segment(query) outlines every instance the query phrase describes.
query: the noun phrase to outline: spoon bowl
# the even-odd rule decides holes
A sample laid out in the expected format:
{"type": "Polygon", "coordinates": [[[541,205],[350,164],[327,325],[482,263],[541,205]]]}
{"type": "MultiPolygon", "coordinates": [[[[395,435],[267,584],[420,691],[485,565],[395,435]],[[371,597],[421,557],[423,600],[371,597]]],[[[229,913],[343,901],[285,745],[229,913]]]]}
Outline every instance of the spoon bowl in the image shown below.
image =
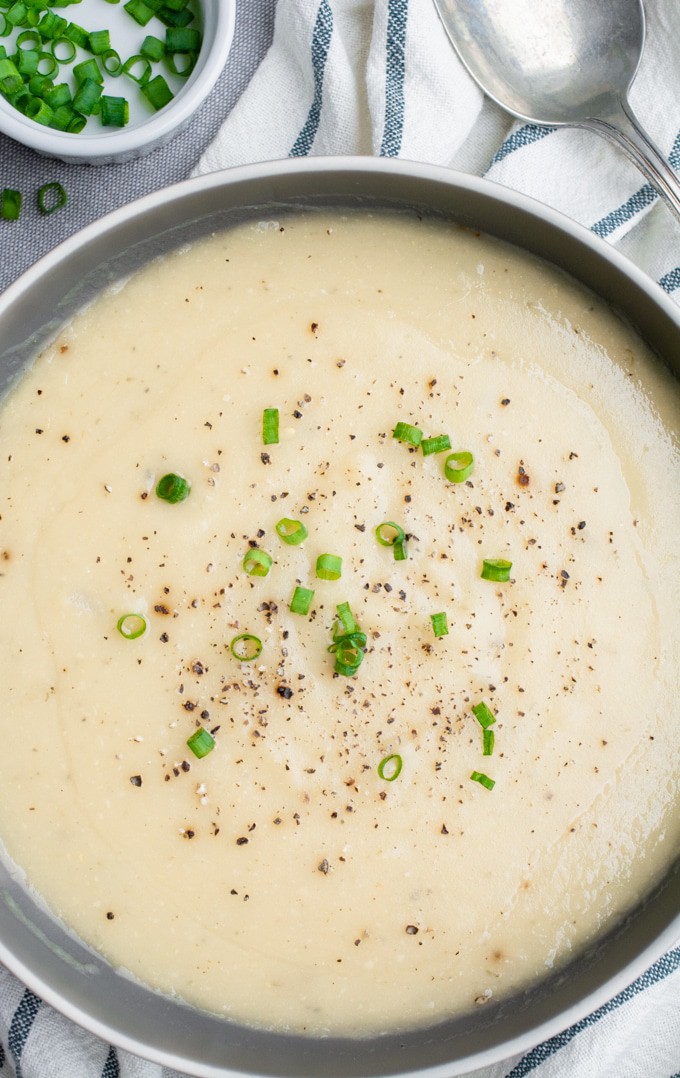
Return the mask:
{"type": "Polygon", "coordinates": [[[440,17],[462,62],[487,95],[503,108],[524,121],[545,126],[573,126],[594,129],[621,147],[662,195],[680,221],[680,183],[664,157],[640,125],[629,104],[628,93],[638,70],[645,39],[645,18],[641,0],[610,0],[604,5],[587,0],[453,0],[434,0],[440,17]]]}

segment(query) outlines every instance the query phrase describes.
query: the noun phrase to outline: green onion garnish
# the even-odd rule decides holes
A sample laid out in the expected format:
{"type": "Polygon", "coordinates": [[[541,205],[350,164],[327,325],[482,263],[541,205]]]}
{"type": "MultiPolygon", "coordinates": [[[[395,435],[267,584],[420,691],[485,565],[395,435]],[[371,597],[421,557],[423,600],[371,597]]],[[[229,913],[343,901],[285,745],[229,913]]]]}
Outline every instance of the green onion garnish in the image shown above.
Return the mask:
{"type": "Polygon", "coordinates": [[[403,764],[402,757],[398,754],[390,754],[383,759],[379,764],[377,769],[379,777],[384,780],[390,782],[395,780],[401,772],[403,764]]]}
{"type": "Polygon", "coordinates": [[[395,543],[393,547],[393,555],[395,561],[400,561],[407,560],[408,556],[408,549],[406,544],[403,540],[395,543]]]}
{"type": "Polygon", "coordinates": [[[120,617],[117,623],[117,630],[125,639],[132,640],[139,638],[145,633],[147,626],[145,618],[141,615],[134,613],[129,613],[120,617]]]}
{"type": "Polygon", "coordinates": [[[240,662],[250,662],[258,658],[262,651],[263,646],[261,640],[257,636],[247,633],[243,633],[233,638],[230,643],[230,650],[233,656],[240,662]]]}
{"type": "Polygon", "coordinates": [[[130,16],[140,25],[145,26],[151,19],[155,13],[154,8],[146,3],[142,0],[128,0],[124,7],[130,16]]]}
{"type": "Polygon", "coordinates": [[[22,196],[20,191],[7,188],[4,188],[0,194],[0,218],[4,220],[16,220],[20,217],[22,204],[22,196]]]}
{"type": "Polygon", "coordinates": [[[106,95],[102,95],[100,102],[100,119],[103,126],[110,126],[123,127],[129,122],[129,104],[126,98],[117,96],[106,95]]]}
{"type": "Polygon", "coordinates": [[[296,586],[290,605],[290,611],[296,614],[307,615],[314,595],[314,590],[296,586]]]}
{"type": "Polygon", "coordinates": [[[207,729],[200,727],[191,736],[186,743],[195,756],[200,759],[209,754],[214,748],[216,743],[214,739],[207,729]]]}
{"type": "Polygon", "coordinates": [[[86,116],[90,116],[94,114],[98,106],[103,91],[100,83],[94,79],[86,78],[80,83],[76,92],[73,98],[73,108],[78,112],[86,116]]]}
{"type": "Polygon", "coordinates": [[[272,566],[273,560],[269,554],[257,548],[253,548],[248,551],[243,560],[242,566],[246,573],[251,576],[263,577],[267,576],[272,566]]]}
{"type": "Polygon", "coordinates": [[[403,422],[398,422],[393,431],[393,438],[397,440],[417,447],[421,444],[423,431],[418,428],[403,422]]]}
{"type": "Polygon", "coordinates": [[[510,573],[512,566],[512,562],[501,559],[484,559],[481,574],[481,578],[492,581],[501,582],[507,582],[510,577],[510,573]]]}
{"type": "Polygon", "coordinates": [[[127,59],[122,66],[122,74],[126,75],[143,88],[148,84],[150,78],[152,69],[149,59],[139,54],[135,54],[127,59]]]}
{"type": "Polygon", "coordinates": [[[391,521],[386,521],[378,526],[375,530],[375,534],[378,542],[384,546],[393,546],[398,542],[403,542],[405,538],[405,532],[399,525],[391,521]]]}
{"type": "Polygon", "coordinates": [[[197,52],[201,44],[201,34],[197,29],[180,27],[171,27],[166,30],[166,40],[165,42],[166,52],[170,53],[174,52],[181,53],[197,52]]]}
{"type": "Polygon", "coordinates": [[[362,662],[364,657],[367,640],[366,634],[355,628],[354,630],[340,635],[334,635],[333,642],[328,648],[329,653],[335,653],[335,673],[347,676],[354,676],[362,662]]]}
{"type": "Polygon", "coordinates": [[[348,602],[344,602],[336,607],[336,614],[339,621],[345,634],[357,632],[357,624],[352,613],[348,602]]]}
{"type": "Polygon", "coordinates": [[[449,631],[448,626],[447,615],[444,611],[439,613],[433,614],[432,613],[431,618],[432,627],[435,637],[439,638],[439,637],[447,635],[449,631]]]}
{"type": "Polygon", "coordinates": [[[263,412],[262,429],[263,445],[279,444],[279,412],[278,408],[265,408],[263,412]]]}
{"type": "Polygon", "coordinates": [[[473,771],[470,776],[471,780],[476,782],[483,786],[488,790],[492,790],[495,785],[495,780],[493,780],[483,773],[477,771],[473,771]]]}
{"type": "Polygon", "coordinates": [[[148,58],[153,62],[159,62],[165,54],[165,47],[163,41],[152,35],[148,35],[144,40],[140,48],[140,54],[148,58]]]}
{"type": "Polygon", "coordinates": [[[451,449],[450,437],[446,434],[441,435],[421,440],[421,448],[424,456],[440,453],[451,449]]]}
{"type": "Polygon", "coordinates": [[[495,735],[493,730],[489,728],[485,728],[483,731],[483,756],[489,756],[493,754],[495,739],[495,735]]]}
{"type": "Polygon", "coordinates": [[[160,479],[156,487],[156,494],[158,498],[172,504],[179,503],[187,498],[191,489],[191,484],[187,479],[175,473],[168,473],[160,479]]]}
{"type": "Polygon", "coordinates": [[[342,558],[331,554],[322,554],[317,558],[316,567],[316,574],[317,578],[330,581],[334,581],[340,578],[342,573],[342,558]]]}
{"type": "Polygon", "coordinates": [[[447,457],[444,466],[444,472],[446,479],[453,483],[460,483],[465,481],[469,477],[473,470],[474,466],[474,461],[472,453],[465,451],[453,453],[447,457]]]}
{"type": "Polygon", "coordinates": [[[304,541],[308,535],[308,531],[304,524],[300,521],[294,520],[287,518],[283,518],[276,523],[275,528],[277,533],[284,543],[291,545],[297,545],[304,541]]]}
{"type": "Polygon", "coordinates": [[[472,706],[472,711],[483,729],[486,729],[496,722],[496,718],[484,701],[472,706]]]}
{"type": "Polygon", "coordinates": [[[141,92],[155,110],[161,109],[173,99],[174,95],[162,75],[157,75],[142,86],[141,92]]]}
{"type": "Polygon", "coordinates": [[[37,196],[37,203],[39,212],[44,215],[48,215],[62,208],[67,204],[67,195],[65,190],[61,183],[57,182],[51,182],[43,185],[38,189],[37,196]]]}
{"type": "Polygon", "coordinates": [[[89,47],[91,52],[96,55],[100,55],[111,49],[110,31],[107,29],[96,31],[91,31],[89,35],[89,47]]]}

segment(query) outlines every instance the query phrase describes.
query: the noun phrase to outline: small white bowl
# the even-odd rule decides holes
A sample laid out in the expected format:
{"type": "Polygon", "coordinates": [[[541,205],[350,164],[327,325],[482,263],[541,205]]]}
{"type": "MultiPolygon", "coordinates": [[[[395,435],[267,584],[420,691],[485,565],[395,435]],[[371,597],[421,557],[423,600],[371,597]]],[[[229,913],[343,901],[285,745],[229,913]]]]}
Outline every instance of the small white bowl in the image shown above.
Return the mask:
{"type": "MultiPolygon", "coordinates": [[[[125,162],[144,155],[166,143],[185,126],[210,92],[225,65],[233,38],[235,15],[235,0],[199,0],[196,6],[200,13],[198,25],[202,33],[202,45],[194,69],[167,105],[152,114],[148,108],[136,106],[140,87],[125,75],[106,79],[106,92],[127,97],[130,104],[130,122],[124,127],[102,127],[94,116],[79,135],[46,127],[26,117],[0,95],[0,131],[46,156],[57,158],[67,163],[107,164],[125,162]]],[[[89,30],[111,27],[112,43],[123,59],[134,54],[147,34],[159,35],[158,23],[154,21],[142,28],[120,8],[102,4],[100,0],[84,0],[77,8],[55,9],[58,14],[78,13],[72,19],[89,30]]],[[[71,81],[68,67],[64,66],[61,81],[71,81]]],[[[159,73],[167,74],[159,64],[159,73]]]]}

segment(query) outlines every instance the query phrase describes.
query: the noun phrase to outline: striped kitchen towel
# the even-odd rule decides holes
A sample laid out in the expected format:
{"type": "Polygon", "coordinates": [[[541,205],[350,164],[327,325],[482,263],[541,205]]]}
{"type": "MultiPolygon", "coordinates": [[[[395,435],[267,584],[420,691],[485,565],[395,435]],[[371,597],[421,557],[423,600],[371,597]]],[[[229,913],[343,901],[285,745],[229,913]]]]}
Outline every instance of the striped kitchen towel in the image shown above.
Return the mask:
{"type": "MultiPolygon", "coordinates": [[[[274,43],[250,85],[195,168],[198,174],[249,162],[305,155],[380,155],[438,164],[485,176],[553,206],[614,243],[680,303],[680,226],[639,172],[619,150],[594,133],[564,128],[553,130],[515,122],[481,94],[456,57],[430,0],[278,0],[274,43]]],[[[671,163],[680,169],[680,5],[677,0],[645,0],[648,27],[646,48],[631,96],[633,107],[671,163]]]]}

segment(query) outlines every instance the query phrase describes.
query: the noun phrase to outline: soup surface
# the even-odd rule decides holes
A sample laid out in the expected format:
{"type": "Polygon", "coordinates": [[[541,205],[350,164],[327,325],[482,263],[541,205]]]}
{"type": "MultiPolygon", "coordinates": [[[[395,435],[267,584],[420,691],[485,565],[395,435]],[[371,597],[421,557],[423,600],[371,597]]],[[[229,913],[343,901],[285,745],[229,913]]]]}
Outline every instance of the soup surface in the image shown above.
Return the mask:
{"type": "Polygon", "coordinates": [[[632,333],[569,280],[517,251],[454,226],[398,216],[314,214],[243,225],[175,253],[102,297],[62,332],[5,400],[0,426],[0,679],[4,687],[0,832],[10,856],[59,918],[115,964],[161,991],[242,1021],[271,1028],[359,1035],[431,1022],[489,1001],[540,977],[610,926],[651,887],[678,848],[676,720],[680,658],[678,388],[632,333]],[[335,673],[336,607],[345,602],[362,634],[349,673],[335,673]],[[451,450],[430,453],[392,436],[398,422],[450,438],[451,450]],[[191,493],[176,504],[157,497],[156,484],[168,472],[187,477],[191,493]],[[243,632],[259,638],[262,652],[250,663],[237,660],[229,645],[243,632]],[[457,482],[445,477],[445,462],[453,451],[473,454],[472,472],[457,482]],[[401,525],[406,558],[375,537],[386,520],[401,525]],[[283,542],[274,526],[287,517],[309,532],[299,545],[283,542]],[[273,559],[267,576],[248,575],[242,562],[253,549],[273,559]],[[147,631],[129,640],[116,627],[125,614],[142,615],[147,631]],[[278,409],[279,442],[263,445],[263,410],[278,409]],[[317,557],[342,557],[340,579],[317,578],[317,557]],[[484,559],[511,561],[508,580],[484,579],[484,559]],[[296,586],[315,591],[307,615],[289,610],[296,586]],[[215,743],[201,759],[186,742],[200,727],[215,743]],[[435,614],[446,614],[448,633],[435,635],[435,614]]]}

